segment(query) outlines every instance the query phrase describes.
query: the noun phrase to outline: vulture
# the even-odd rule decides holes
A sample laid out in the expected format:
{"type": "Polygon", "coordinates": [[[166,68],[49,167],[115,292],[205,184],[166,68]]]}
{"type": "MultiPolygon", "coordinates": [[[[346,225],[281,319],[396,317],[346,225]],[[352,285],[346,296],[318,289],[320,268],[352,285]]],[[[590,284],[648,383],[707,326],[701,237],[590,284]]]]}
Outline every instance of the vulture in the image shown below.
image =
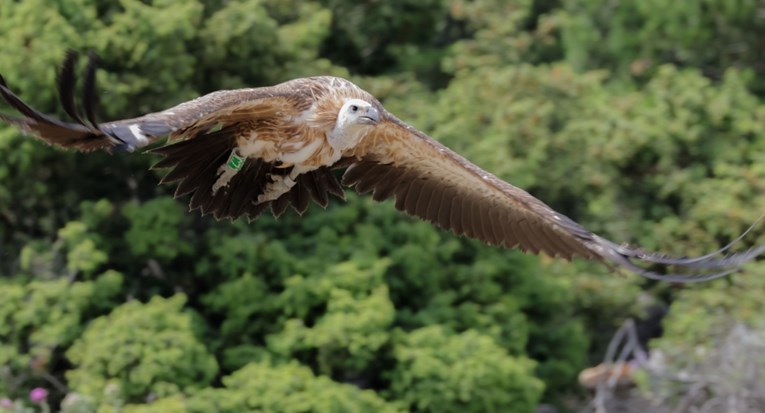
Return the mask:
{"type": "Polygon", "coordinates": [[[648,278],[676,282],[708,280],[730,274],[765,251],[765,245],[734,254],[729,251],[754,225],[730,244],[710,254],[697,257],[675,257],[609,241],[593,233],[521,189],[499,179],[388,112],[375,97],[346,79],[328,76],[300,78],[269,87],[216,91],[164,110],[134,118],[100,123],[94,117],[96,57],[92,54],[83,79],[83,117],[75,102],[75,68],[77,54],[69,51],[56,77],[61,106],[72,121],[64,122],[36,110],[20,99],[0,76],[0,94],[21,116],[0,115],[1,120],[52,145],[83,151],[134,151],[167,137],[165,144],[150,151],[164,157],[153,167],[170,169],[160,183],[177,183],[175,197],[189,195],[190,209],[222,219],[246,216],[251,221],[268,209],[278,218],[289,206],[301,215],[312,201],[325,208],[331,195],[344,199],[343,185],[355,188],[360,194],[370,193],[375,201],[394,199],[396,208],[447,230],[497,246],[568,259],[578,257],[599,261],[616,270],[623,269],[648,278]],[[344,169],[340,180],[335,170],[344,169]]]}

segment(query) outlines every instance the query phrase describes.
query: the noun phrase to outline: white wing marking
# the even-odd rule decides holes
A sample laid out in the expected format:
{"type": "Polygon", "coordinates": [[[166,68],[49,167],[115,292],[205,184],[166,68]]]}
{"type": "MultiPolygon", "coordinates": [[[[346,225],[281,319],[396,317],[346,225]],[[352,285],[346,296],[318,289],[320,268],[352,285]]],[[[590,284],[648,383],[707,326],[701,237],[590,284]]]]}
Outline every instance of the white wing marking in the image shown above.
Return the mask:
{"type": "Polygon", "coordinates": [[[145,143],[148,142],[148,136],[143,133],[138,124],[133,124],[128,127],[128,128],[136,139],[140,141],[141,143],[145,143]]]}

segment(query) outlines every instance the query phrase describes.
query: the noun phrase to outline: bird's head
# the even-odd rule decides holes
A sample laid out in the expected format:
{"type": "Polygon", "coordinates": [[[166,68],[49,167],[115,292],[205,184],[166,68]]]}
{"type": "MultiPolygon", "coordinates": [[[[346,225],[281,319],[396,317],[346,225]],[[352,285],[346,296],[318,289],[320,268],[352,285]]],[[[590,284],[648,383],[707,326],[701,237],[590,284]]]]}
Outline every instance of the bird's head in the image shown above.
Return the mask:
{"type": "Polygon", "coordinates": [[[380,111],[371,103],[361,99],[348,99],[342,106],[338,115],[337,127],[352,127],[356,125],[374,125],[380,122],[380,111]]]}
{"type": "Polygon", "coordinates": [[[373,128],[381,121],[381,111],[372,103],[362,99],[353,98],[345,100],[338,114],[334,130],[332,134],[337,145],[346,148],[350,147],[354,145],[373,128]]]}

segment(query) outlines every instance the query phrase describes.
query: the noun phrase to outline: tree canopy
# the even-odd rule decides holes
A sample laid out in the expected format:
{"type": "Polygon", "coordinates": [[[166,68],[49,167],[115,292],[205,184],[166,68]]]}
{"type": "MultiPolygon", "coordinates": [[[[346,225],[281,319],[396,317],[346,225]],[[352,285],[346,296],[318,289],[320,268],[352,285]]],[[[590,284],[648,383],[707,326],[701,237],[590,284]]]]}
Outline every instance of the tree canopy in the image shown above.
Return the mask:
{"type": "MultiPolygon", "coordinates": [[[[173,200],[171,187],[156,186],[162,171],[148,170],[157,157],[147,154],[70,153],[49,147],[0,124],[0,348],[0,395],[21,410],[36,403],[26,397],[36,386],[51,390],[44,403],[67,412],[386,412],[533,412],[541,402],[572,409],[571,399],[584,398],[576,374],[601,358],[610,336],[627,317],[643,318],[648,302],[670,307],[664,335],[655,345],[679,355],[708,342],[732,321],[762,330],[761,263],[720,281],[679,287],[616,274],[596,264],[531,256],[463,239],[397,212],[390,202],[379,204],[351,193],[325,210],[312,206],[304,216],[218,222],[186,211],[185,200],[173,200]]],[[[55,70],[68,48],[99,54],[99,119],[124,118],[162,109],[213,90],[270,85],[296,77],[329,74],[347,77],[379,98],[392,113],[605,237],[679,255],[702,254],[732,240],[765,210],[765,119],[762,41],[765,30],[759,1],[454,0],[362,2],[347,0],[121,0],[115,3],[90,0],[0,0],[0,72],[15,91],[36,108],[61,115],[55,92],[55,70]]],[[[756,243],[760,230],[745,242],[756,243]]]]}

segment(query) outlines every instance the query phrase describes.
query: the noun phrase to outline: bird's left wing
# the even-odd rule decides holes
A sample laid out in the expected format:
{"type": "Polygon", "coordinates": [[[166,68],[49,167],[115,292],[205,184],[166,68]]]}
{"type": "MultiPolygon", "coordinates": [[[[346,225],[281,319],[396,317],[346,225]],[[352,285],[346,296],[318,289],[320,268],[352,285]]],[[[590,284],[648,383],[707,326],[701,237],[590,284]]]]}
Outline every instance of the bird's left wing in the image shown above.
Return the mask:
{"type": "Polygon", "coordinates": [[[213,214],[217,219],[234,218],[244,215],[253,220],[269,207],[275,216],[281,216],[290,205],[300,215],[307,210],[310,200],[325,208],[328,204],[330,194],[343,199],[343,190],[328,166],[322,167],[300,176],[290,191],[276,200],[260,203],[254,202],[273,176],[286,174],[290,171],[273,162],[252,158],[246,159],[225,188],[216,192],[212,189],[220,175],[219,167],[225,164],[236,145],[237,134],[247,133],[259,122],[268,125],[273,118],[297,115],[311,106],[314,89],[322,86],[313,79],[301,78],[270,87],[217,91],[168,109],[134,118],[102,123],[96,123],[94,115],[95,95],[94,84],[96,65],[93,55],[86,71],[83,102],[85,116],[80,116],[74,100],[75,84],[74,67],[78,56],[70,51],[58,73],[58,89],[62,108],[75,122],[63,122],[31,107],[12,92],[4,80],[0,76],[0,96],[24,116],[18,117],[0,114],[0,120],[16,126],[25,132],[53,145],[82,151],[105,150],[132,150],[151,144],[167,134],[170,141],[178,141],[156,148],[154,152],[165,157],[154,166],[160,168],[173,168],[163,177],[162,183],[178,182],[175,196],[190,194],[190,208],[213,214]]]}
{"type": "Polygon", "coordinates": [[[305,102],[301,95],[301,79],[290,83],[270,87],[217,91],[162,111],[141,116],[136,118],[100,123],[96,122],[94,114],[96,59],[92,55],[86,70],[82,102],[86,117],[79,114],[74,100],[75,82],[74,69],[78,55],[70,51],[58,73],[57,83],[61,105],[74,122],[64,122],[36,110],[19,98],[9,87],[4,79],[0,76],[0,96],[24,116],[18,117],[0,114],[0,120],[15,125],[24,131],[54,145],[83,151],[104,150],[133,150],[150,144],[167,135],[171,138],[192,138],[215,126],[268,117],[276,113],[298,112],[304,109],[299,105],[305,102]]]}
{"type": "Polygon", "coordinates": [[[361,193],[371,192],[374,199],[378,201],[394,197],[396,208],[458,234],[508,248],[517,247],[525,251],[570,259],[575,256],[602,261],[609,265],[620,267],[647,277],[673,281],[688,281],[715,278],[737,270],[741,265],[765,251],[765,247],[729,256],[719,257],[728,247],[702,257],[677,259],[616,244],[594,234],[523,190],[512,185],[481,169],[428,136],[405,124],[386,111],[381,123],[362,142],[355,152],[356,161],[349,166],[343,177],[343,183],[356,188],[361,193]],[[645,268],[639,264],[649,267],[659,265],[672,270],[673,274],[657,273],[653,268],[645,268]]]}

